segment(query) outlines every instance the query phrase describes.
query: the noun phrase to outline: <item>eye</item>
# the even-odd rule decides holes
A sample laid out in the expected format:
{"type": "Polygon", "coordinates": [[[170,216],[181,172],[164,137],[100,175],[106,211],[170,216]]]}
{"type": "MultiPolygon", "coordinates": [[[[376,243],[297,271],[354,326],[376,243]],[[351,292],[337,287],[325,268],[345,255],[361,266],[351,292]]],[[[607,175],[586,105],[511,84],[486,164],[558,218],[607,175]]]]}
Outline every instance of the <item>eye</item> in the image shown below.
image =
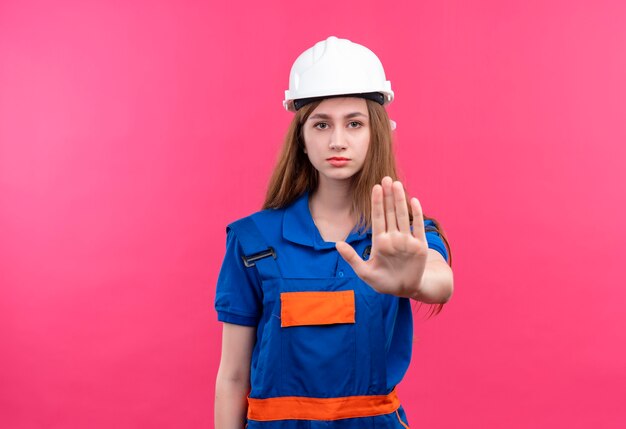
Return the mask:
{"type": "Polygon", "coordinates": [[[356,121],[352,121],[348,123],[348,127],[351,128],[358,128],[364,125],[360,122],[356,121]]]}
{"type": "Polygon", "coordinates": [[[314,128],[316,128],[322,130],[326,129],[330,126],[327,123],[323,122],[319,122],[315,124],[314,123],[314,128]]]}

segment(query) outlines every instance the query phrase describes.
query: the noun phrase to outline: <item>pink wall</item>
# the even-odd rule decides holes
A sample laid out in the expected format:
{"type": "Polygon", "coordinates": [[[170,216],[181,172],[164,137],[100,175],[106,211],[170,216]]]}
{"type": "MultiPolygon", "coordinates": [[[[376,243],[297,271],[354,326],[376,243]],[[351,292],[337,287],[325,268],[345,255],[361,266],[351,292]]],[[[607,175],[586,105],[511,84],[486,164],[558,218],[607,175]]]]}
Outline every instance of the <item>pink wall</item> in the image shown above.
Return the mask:
{"type": "Polygon", "coordinates": [[[408,188],[420,199],[425,210],[443,223],[454,248],[456,293],[441,315],[431,320],[418,316],[414,361],[400,393],[414,428],[614,428],[626,426],[626,329],[624,277],[626,121],[626,4],[622,1],[512,1],[330,2],[214,2],[144,1],[1,1],[0,7],[0,427],[14,429],[47,428],[212,428],[212,395],[220,348],[219,326],[213,308],[214,286],[223,253],[225,223],[258,209],[289,115],[281,105],[290,65],[302,50],[333,33],[371,47],[382,59],[397,96],[389,111],[398,123],[397,150],[408,188]]]}

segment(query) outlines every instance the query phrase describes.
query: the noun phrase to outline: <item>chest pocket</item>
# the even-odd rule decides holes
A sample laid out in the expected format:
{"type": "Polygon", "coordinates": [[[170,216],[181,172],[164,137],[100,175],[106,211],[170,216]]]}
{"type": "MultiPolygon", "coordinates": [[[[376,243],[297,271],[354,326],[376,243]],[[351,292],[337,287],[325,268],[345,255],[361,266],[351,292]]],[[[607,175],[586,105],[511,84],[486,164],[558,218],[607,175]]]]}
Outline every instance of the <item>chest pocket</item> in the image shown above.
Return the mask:
{"type": "Polygon", "coordinates": [[[281,300],[281,327],[305,326],[310,325],[327,325],[343,323],[355,323],[355,311],[354,290],[345,290],[347,291],[323,292],[282,292],[280,296],[281,300]]]}
{"type": "Polygon", "coordinates": [[[323,397],[335,396],[339,392],[353,392],[355,385],[356,338],[357,334],[355,294],[351,280],[330,278],[313,279],[282,279],[280,295],[280,309],[281,321],[279,335],[281,339],[281,393],[285,395],[323,397]]]}

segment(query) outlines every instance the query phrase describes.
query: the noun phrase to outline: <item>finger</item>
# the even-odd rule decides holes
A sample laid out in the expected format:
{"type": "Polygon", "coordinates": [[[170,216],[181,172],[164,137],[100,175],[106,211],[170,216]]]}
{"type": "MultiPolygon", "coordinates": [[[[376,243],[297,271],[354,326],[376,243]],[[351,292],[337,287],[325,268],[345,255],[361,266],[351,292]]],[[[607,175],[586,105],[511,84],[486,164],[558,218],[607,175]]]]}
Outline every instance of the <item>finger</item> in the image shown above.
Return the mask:
{"type": "Polygon", "coordinates": [[[392,187],[393,182],[391,178],[387,176],[385,176],[382,181],[383,195],[385,209],[386,229],[387,232],[397,231],[398,229],[397,225],[392,187]]]}
{"type": "Polygon", "coordinates": [[[381,185],[376,184],[372,189],[372,195],[371,199],[372,209],[372,235],[375,236],[385,232],[385,218],[383,198],[383,190],[381,185]]]}
{"type": "Polygon", "coordinates": [[[404,189],[401,182],[397,181],[393,183],[393,192],[395,208],[395,212],[398,226],[400,232],[405,233],[410,233],[410,222],[408,208],[405,194],[404,189]]]}
{"type": "Polygon", "coordinates": [[[352,268],[357,275],[361,274],[365,268],[365,262],[361,259],[352,246],[351,246],[345,242],[336,242],[335,246],[338,252],[342,257],[352,268]]]}
{"type": "Polygon", "coordinates": [[[421,206],[417,198],[411,198],[411,207],[413,218],[413,236],[418,239],[426,241],[424,223],[423,215],[421,206]]]}

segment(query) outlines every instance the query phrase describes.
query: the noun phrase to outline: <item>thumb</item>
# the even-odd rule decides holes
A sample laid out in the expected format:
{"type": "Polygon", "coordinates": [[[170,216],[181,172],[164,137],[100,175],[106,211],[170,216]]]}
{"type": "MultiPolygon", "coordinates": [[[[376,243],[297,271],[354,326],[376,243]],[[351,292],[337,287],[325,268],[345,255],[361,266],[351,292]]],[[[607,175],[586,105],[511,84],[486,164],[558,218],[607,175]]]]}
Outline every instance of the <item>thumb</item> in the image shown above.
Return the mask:
{"type": "Polygon", "coordinates": [[[346,262],[350,265],[357,275],[360,275],[364,267],[365,263],[359,256],[352,246],[342,241],[338,241],[336,244],[336,248],[338,252],[346,262]]]}

